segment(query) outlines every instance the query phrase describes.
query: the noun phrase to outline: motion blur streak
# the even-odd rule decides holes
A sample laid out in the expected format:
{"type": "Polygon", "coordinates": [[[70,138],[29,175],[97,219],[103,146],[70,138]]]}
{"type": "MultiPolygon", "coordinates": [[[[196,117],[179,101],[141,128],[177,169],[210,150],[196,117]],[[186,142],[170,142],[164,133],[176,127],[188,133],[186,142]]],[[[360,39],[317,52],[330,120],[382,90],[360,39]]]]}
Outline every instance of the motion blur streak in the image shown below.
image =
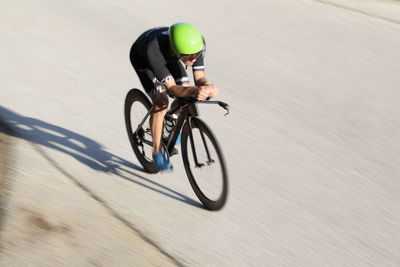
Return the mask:
{"type": "Polygon", "coordinates": [[[1,213],[1,266],[345,266],[400,266],[400,90],[400,26],[397,22],[400,16],[400,1],[315,0],[215,1],[148,1],[126,0],[40,1],[2,0],[0,12],[0,72],[2,76],[0,94],[0,117],[13,131],[2,131],[0,142],[13,145],[2,152],[0,159],[8,164],[6,175],[0,170],[6,198],[1,200],[5,212],[1,213]],[[225,155],[230,177],[230,189],[226,207],[217,213],[204,210],[194,194],[186,177],[180,154],[172,158],[173,173],[150,175],[143,172],[131,149],[125,129],[123,109],[125,95],[132,88],[141,86],[129,61],[129,49],[139,34],[152,27],[165,26],[182,21],[195,25],[207,39],[206,70],[208,79],[221,89],[218,99],[230,104],[231,112],[228,117],[218,108],[206,104],[200,108],[201,115],[216,135],[225,155]]]}

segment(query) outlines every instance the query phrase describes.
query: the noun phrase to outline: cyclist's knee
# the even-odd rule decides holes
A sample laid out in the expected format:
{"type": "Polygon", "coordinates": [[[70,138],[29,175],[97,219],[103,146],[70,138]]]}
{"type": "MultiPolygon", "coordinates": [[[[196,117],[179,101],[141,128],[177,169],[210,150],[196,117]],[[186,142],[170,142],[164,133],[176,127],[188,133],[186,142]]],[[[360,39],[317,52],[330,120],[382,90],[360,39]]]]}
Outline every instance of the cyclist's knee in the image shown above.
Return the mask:
{"type": "Polygon", "coordinates": [[[169,103],[168,96],[166,92],[161,92],[163,93],[158,93],[151,96],[154,108],[154,113],[161,112],[163,111],[166,112],[169,103]]]}

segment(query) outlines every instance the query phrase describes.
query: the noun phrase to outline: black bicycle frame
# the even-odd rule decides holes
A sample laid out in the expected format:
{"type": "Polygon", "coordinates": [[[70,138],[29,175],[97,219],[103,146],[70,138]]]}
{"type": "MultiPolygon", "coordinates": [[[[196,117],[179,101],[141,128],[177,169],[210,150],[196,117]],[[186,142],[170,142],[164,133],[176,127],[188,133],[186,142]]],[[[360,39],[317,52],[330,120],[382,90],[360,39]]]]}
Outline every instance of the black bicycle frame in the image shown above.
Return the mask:
{"type": "MultiPolygon", "coordinates": [[[[197,103],[208,104],[217,104],[226,110],[228,112],[224,115],[229,115],[229,105],[223,102],[219,101],[195,101],[191,97],[189,101],[185,98],[178,98],[179,105],[175,108],[167,112],[166,116],[168,116],[179,111],[179,115],[175,127],[174,126],[165,146],[169,154],[171,154],[174,148],[177,139],[180,133],[185,122],[187,121],[189,125],[189,136],[191,143],[192,152],[196,167],[200,167],[204,165],[199,163],[197,157],[196,148],[195,148],[192,130],[191,119],[199,116],[199,112],[197,107],[197,103]]],[[[145,116],[134,132],[134,136],[138,136],[138,132],[142,127],[144,123],[153,112],[153,106],[145,116]]],[[[203,132],[200,132],[201,136],[207,155],[208,163],[214,162],[213,161],[210,156],[209,150],[203,132]]],[[[152,146],[152,142],[144,139],[141,139],[141,141],[146,144],[152,146]]]]}

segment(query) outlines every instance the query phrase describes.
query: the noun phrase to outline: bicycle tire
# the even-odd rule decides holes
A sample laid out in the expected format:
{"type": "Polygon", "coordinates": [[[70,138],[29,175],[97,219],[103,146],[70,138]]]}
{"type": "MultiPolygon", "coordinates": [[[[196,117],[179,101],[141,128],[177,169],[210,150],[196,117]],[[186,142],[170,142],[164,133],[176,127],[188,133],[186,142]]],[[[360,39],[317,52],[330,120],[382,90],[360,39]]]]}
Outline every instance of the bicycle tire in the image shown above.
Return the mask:
{"type": "Polygon", "coordinates": [[[190,124],[187,120],[183,129],[182,136],[182,141],[181,145],[183,161],[186,173],[192,188],[199,199],[206,209],[211,210],[220,210],[225,204],[227,199],[228,191],[228,175],[224,158],[222,151],[219,145],[215,136],[211,130],[201,119],[197,118],[192,118],[190,124]],[[210,199],[204,189],[201,189],[198,182],[192,171],[193,167],[189,161],[188,146],[191,142],[189,137],[190,131],[197,128],[199,132],[203,132],[211,143],[217,155],[221,170],[222,180],[219,197],[215,200],[210,199]],[[192,127],[190,130],[190,125],[192,127]]]}
{"type": "MultiPolygon", "coordinates": [[[[147,112],[151,109],[152,105],[148,98],[143,92],[138,89],[131,89],[126,96],[124,109],[125,117],[125,122],[128,135],[131,146],[137,158],[144,169],[148,173],[152,173],[154,174],[159,172],[159,170],[151,159],[145,156],[144,151],[140,150],[139,146],[144,146],[139,142],[141,142],[138,137],[134,135],[132,128],[131,113],[132,107],[136,104],[144,106],[147,112]]],[[[136,131],[136,125],[134,125],[135,129],[136,131]]],[[[141,117],[137,119],[142,119],[141,117]]]]}

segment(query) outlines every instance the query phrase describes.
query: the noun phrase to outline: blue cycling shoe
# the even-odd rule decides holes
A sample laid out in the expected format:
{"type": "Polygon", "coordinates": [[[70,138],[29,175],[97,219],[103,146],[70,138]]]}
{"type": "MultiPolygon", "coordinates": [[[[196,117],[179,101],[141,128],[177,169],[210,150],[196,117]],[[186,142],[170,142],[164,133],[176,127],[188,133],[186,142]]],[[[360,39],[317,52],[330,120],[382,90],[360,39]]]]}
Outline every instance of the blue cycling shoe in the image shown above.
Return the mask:
{"type": "Polygon", "coordinates": [[[162,152],[159,152],[154,155],[153,156],[153,160],[159,170],[162,171],[172,169],[172,166],[166,154],[162,152]]]}

